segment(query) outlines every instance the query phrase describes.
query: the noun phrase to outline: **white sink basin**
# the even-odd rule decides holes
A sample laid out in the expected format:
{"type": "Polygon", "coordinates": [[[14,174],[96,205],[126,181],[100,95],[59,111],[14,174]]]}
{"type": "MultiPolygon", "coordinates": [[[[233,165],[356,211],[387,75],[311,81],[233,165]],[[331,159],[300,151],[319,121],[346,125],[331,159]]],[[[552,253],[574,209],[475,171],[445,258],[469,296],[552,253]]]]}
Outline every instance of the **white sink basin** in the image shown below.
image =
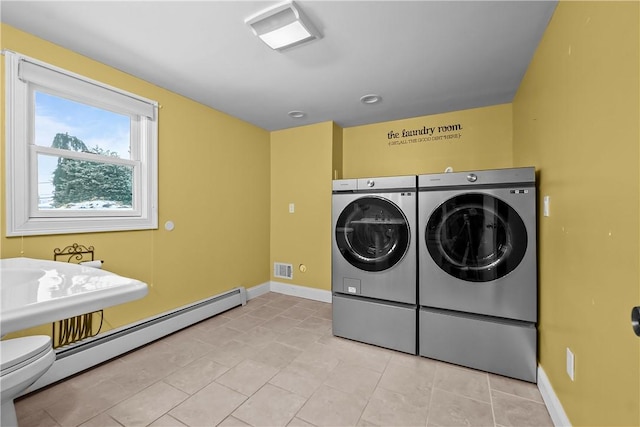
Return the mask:
{"type": "Polygon", "coordinates": [[[39,325],[91,312],[144,297],[148,291],[147,284],[137,280],[120,276],[107,271],[76,264],[27,258],[0,259],[0,335],[39,325]]]}

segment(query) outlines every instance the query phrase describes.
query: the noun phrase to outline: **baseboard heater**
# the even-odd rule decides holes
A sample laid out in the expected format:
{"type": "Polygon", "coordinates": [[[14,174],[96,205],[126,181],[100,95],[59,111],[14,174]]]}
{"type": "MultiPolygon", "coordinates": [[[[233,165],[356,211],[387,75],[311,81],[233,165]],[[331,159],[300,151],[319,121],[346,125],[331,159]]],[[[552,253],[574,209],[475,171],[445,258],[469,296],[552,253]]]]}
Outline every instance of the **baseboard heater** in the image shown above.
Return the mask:
{"type": "Polygon", "coordinates": [[[189,326],[235,307],[247,304],[247,295],[244,287],[240,287],[213,297],[202,300],[120,328],[114,329],[82,341],[56,349],[56,360],[48,371],[23,394],[29,393],[61,380],[130,351],[189,326]]]}

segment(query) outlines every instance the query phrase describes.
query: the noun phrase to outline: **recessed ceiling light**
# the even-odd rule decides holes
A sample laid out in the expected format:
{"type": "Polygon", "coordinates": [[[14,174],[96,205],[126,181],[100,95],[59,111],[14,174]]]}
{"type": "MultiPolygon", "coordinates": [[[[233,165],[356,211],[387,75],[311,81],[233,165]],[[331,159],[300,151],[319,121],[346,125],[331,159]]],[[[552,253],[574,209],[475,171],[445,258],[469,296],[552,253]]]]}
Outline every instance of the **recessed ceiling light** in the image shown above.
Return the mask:
{"type": "Polygon", "coordinates": [[[372,94],[367,94],[369,95],[361,96],[360,101],[364,104],[373,104],[381,102],[382,98],[380,95],[372,94]]]}
{"type": "Polygon", "coordinates": [[[306,114],[302,111],[293,110],[295,111],[291,111],[287,114],[292,118],[297,119],[305,117],[306,114]]]}

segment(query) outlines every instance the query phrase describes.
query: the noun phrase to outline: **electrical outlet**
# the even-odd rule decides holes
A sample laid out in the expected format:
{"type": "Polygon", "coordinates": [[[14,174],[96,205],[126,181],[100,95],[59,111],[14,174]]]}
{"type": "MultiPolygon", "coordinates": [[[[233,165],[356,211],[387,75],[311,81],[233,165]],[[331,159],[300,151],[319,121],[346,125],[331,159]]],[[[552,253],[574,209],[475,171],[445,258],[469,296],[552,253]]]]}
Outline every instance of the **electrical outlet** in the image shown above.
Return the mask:
{"type": "Polygon", "coordinates": [[[574,381],[575,369],[575,357],[573,352],[567,347],[566,350],[566,369],[567,373],[571,380],[572,381],[574,381]]]}

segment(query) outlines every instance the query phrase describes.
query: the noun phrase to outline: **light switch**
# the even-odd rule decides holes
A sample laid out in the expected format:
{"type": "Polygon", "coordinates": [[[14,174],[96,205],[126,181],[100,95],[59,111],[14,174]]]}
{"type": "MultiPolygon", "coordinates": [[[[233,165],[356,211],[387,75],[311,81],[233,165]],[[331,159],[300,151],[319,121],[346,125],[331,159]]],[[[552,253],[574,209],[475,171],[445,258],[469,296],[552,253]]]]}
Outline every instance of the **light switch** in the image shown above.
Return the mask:
{"type": "Polygon", "coordinates": [[[574,381],[575,375],[575,357],[573,352],[567,347],[566,350],[566,371],[568,376],[570,377],[571,381],[574,381]]]}
{"type": "Polygon", "coordinates": [[[545,217],[549,217],[550,213],[550,197],[548,196],[544,196],[543,201],[543,214],[545,217]]]}
{"type": "Polygon", "coordinates": [[[289,203],[289,213],[294,213],[295,211],[295,207],[294,203],[289,203]]]}

